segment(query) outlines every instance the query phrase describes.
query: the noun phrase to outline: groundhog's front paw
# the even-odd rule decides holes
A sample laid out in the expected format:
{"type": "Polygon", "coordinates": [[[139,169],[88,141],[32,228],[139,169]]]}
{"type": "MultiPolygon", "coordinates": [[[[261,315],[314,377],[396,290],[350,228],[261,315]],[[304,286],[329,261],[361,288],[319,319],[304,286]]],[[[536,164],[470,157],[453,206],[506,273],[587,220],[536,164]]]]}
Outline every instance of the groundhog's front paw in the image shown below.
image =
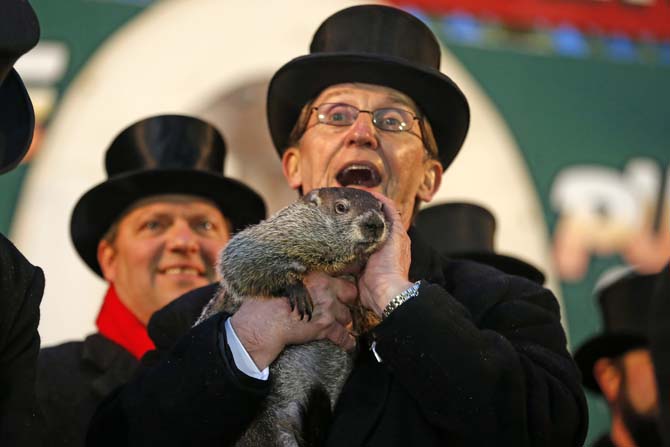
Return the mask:
{"type": "Polygon", "coordinates": [[[309,322],[312,318],[313,306],[312,300],[306,288],[302,284],[298,284],[289,287],[286,292],[292,312],[297,306],[297,308],[302,320],[306,313],[309,322]]]}

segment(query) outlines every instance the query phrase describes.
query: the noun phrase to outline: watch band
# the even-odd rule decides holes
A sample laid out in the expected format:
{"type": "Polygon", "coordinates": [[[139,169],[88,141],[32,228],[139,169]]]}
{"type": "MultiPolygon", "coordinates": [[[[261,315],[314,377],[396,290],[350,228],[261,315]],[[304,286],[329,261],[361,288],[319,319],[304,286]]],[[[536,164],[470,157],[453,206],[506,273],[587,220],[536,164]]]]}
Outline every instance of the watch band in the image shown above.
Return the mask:
{"type": "Polygon", "coordinates": [[[382,313],[382,320],[386,319],[393,311],[409,299],[417,296],[420,284],[421,281],[417,281],[411,286],[393,298],[384,309],[382,313]]]}

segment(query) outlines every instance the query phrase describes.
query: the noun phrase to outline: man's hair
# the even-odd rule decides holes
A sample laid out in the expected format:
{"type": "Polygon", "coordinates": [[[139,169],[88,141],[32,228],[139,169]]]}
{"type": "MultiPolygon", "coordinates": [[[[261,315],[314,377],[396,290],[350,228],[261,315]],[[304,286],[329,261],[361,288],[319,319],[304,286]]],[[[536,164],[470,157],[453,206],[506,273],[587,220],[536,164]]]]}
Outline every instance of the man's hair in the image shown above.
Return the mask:
{"type": "Polygon", "coordinates": [[[107,231],[104,234],[101,239],[102,240],[106,241],[108,244],[113,245],[118,234],[120,218],[118,218],[118,219],[114,221],[107,231]]]}

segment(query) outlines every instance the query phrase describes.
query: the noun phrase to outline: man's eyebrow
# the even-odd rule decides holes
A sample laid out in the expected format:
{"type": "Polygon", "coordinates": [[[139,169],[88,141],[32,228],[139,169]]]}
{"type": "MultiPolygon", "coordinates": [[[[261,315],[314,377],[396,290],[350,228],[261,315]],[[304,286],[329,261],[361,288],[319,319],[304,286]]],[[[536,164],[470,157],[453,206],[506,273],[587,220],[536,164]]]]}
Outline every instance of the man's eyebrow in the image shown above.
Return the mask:
{"type": "Polygon", "coordinates": [[[342,94],[351,94],[353,93],[353,89],[344,87],[332,90],[320,99],[323,101],[325,101],[334,96],[342,94]]]}
{"type": "Polygon", "coordinates": [[[151,209],[147,210],[134,210],[139,212],[134,216],[139,219],[154,218],[169,218],[175,213],[172,213],[163,209],[151,209]]]}
{"type": "Polygon", "coordinates": [[[205,218],[213,220],[217,217],[216,213],[212,212],[202,211],[204,212],[198,212],[190,214],[189,214],[185,217],[190,220],[196,219],[200,219],[205,218]]]}
{"type": "MultiPolygon", "coordinates": [[[[413,111],[418,112],[419,110],[417,105],[409,98],[405,95],[399,92],[389,92],[387,94],[390,102],[398,105],[402,105],[407,107],[413,111]]],[[[339,95],[353,94],[357,93],[351,88],[344,87],[342,88],[336,89],[329,92],[321,98],[321,102],[327,102],[331,97],[339,95]]]]}
{"type": "Polygon", "coordinates": [[[418,106],[410,99],[404,95],[399,93],[391,92],[393,93],[389,93],[389,98],[394,102],[399,104],[404,105],[413,110],[418,112],[418,106]]]}

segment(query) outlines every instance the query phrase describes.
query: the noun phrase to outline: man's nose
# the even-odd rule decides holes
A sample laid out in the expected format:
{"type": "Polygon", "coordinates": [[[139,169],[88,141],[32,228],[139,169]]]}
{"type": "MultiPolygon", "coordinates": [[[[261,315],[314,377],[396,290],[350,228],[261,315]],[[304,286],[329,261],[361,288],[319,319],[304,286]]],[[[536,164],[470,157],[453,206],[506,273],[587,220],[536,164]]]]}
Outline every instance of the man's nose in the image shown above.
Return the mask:
{"type": "Polygon", "coordinates": [[[371,149],[375,149],[378,147],[377,130],[372,120],[372,115],[368,112],[361,111],[356,119],[349,128],[346,135],[346,140],[347,146],[363,147],[371,149]]]}
{"type": "Polygon", "coordinates": [[[194,231],[187,222],[177,221],[173,226],[168,234],[168,239],[166,243],[168,249],[175,251],[190,252],[197,252],[199,247],[197,236],[194,231]]]}

